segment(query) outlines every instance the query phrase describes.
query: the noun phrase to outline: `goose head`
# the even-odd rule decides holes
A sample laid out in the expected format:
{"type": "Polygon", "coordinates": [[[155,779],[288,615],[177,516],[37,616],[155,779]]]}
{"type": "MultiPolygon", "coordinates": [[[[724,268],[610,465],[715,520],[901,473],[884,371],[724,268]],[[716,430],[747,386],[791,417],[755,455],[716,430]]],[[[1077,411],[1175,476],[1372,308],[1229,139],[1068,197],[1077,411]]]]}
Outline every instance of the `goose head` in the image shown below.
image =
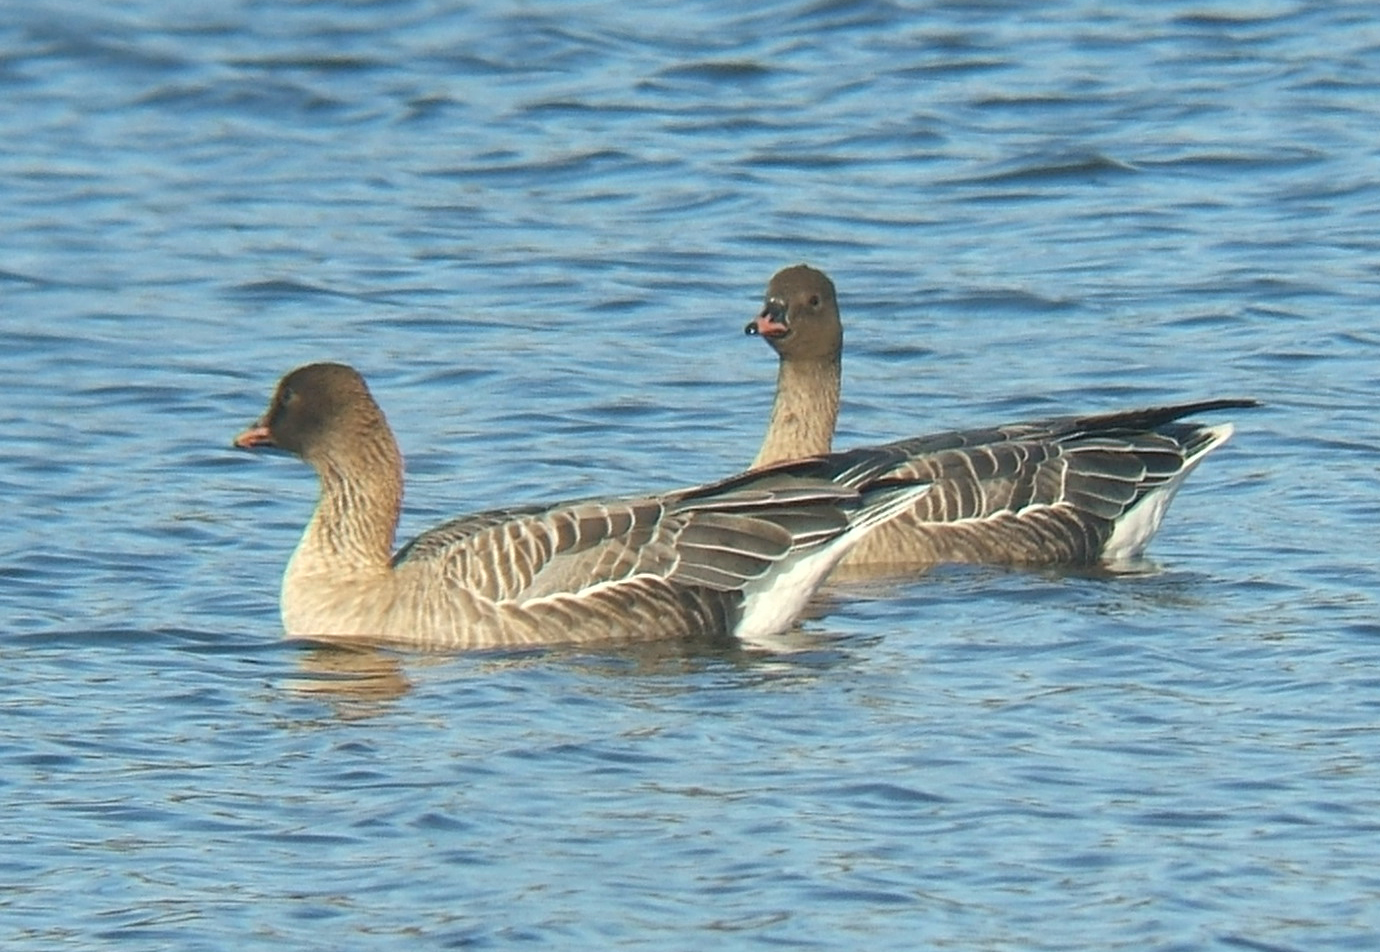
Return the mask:
{"type": "Polygon", "coordinates": [[[769,280],[762,310],[745,328],[746,334],[762,336],[784,360],[824,360],[837,358],[842,349],[842,330],[834,284],[825,273],[800,263],[780,271],[769,280]]]}
{"type": "Polygon", "coordinates": [[[233,445],[241,449],[274,448],[291,453],[310,463],[317,464],[327,459],[349,459],[362,442],[368,442],[389,431],[384,417],[360,374],[352,368],[341,364],[319,363],[300,367],[280,380],[267,409],[260,419],[234,439],[233,445]]]}

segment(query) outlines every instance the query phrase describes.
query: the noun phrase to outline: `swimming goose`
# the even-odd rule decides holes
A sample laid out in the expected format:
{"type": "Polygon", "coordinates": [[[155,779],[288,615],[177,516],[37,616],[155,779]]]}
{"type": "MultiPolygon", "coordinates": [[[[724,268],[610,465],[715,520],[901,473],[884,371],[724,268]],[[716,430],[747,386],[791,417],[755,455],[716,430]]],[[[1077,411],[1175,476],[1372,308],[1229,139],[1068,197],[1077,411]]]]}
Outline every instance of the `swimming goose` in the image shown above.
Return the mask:
{"type": "MultiPolygon", "coordinates": [[[[1234,431],[1230,423],[1208,426],[1181,421],[1183,417],[1207,411],[1258,406],[1257,401],[1225,399],[1080,417],[1072,416],[912,438],[875,449],[891,452],[899,460],[887,476],[932,481],[933,489],[861,541],[845,558],[846,565],[918,565],[951,562],[1038,565],[1103,563],[1112,567],[1138,559],[1160,525],[1169,503],[1187,475],[1234,431]]],[[[823,272],[802,264],[781,270],[768,283],[763,309],[745,330],[763,337],[779,355],[777,390],[768,429],[754,467],[829,452],[839,409],[843,333],[834,285],[823,272]]]]}
{"type": "Polygon", "coordinates": [[[464,516],[427,531],[393,554],[392,547],[403,495],[403,461],[391,429],[361,375],[343,364],[312,364],[283,377],[264,416],[232,441],[239,448],[275,447],[296,454],[317,471],[321,497],[283,576],[280,607],[287,635],[398,644],[427,649],[460,649],[613,640],[644,640],[700,634],[731,634],[752,642],[787,628],[840,557],[870,529],[928,490],[924,482],[894,478],[878,485],[875,477],[895,464],[888,455],[864,451],[819,457],[747,473],[718,483],[662,495],[521,507],[464,516]]]}

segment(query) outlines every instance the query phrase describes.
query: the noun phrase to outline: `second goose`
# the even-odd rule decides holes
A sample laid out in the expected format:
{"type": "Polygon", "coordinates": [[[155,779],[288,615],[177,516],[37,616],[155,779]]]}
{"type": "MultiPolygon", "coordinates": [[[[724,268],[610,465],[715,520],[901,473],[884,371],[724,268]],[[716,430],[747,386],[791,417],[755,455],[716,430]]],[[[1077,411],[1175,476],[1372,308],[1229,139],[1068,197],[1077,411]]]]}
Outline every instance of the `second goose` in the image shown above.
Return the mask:
{"type": "MultiPolygon", "coordinates": [[[[1203,425],[1182,418],[1204,412],[1258,406],[1254,400],[1223,399],[1086,416],[1071,416],[923,436],[873,448],[894,458],[888,477],[931,481],[933,488],[849,550],[847,566],[911,566],[950,562],[1025,565],[1119,565],[1139,558],[1158,528],[1176,491],[1191,471],[1234,432],[1230,423],[1203,425]]],[[[779,356],[778,384],[768,429],[754,467],[830,452],[839,408],[843,333],[834,285],[825,273],[804,264],[780,270],[769,282],[762,310],[745,330],[766,340],[779,356]]]]}

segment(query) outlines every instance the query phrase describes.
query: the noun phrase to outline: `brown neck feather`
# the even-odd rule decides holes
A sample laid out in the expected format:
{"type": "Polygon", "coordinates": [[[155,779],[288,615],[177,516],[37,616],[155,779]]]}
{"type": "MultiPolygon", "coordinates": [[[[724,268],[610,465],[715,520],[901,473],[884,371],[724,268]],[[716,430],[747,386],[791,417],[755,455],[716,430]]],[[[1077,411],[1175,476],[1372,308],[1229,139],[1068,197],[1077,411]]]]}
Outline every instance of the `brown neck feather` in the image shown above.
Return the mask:
{"type": "Polygon", "coordinates": [[[753,465],[757,467],[781,461],[822,454],[830,451],[839,409],[841,377],[841,356],[837,353],[818,360],[780,360],[776,395],[766,436],[753,465]]]}
{"type": "Polygon", "coordinates": [[[389,565],[403,497],[403,470],[401,456],[391,435],[375,434],[352,442],[346,453],[331,456],[314,462],[320,481],[321,493],[317,508],[305,533],[298,554],[305,556],[309,553],[313,568],[383,569],[389,565]]]}

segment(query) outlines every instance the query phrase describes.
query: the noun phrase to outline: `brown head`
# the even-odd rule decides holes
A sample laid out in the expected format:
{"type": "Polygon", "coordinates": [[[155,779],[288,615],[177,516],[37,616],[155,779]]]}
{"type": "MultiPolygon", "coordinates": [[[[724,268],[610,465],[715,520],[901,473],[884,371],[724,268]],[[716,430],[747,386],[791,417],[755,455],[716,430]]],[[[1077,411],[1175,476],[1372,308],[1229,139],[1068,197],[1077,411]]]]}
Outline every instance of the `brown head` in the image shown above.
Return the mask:
{"type": "Polygon", "coordinates": [[[245,449],[268,447],[281,449],[314,463],[326,455],[348,454],[363,441],[376,439],[380,432],[387,434],[389,430],[383,415],[358,372],[342,364],[318,363],[297,368],[281,380],[265,413],[257,422],[234,439],[234,446],[245,449]]]}
{"type": "Polygon", "coordinates": [[[801,263],[784,269],[773,276],[767,286],[763,308],[759,314],[745,329],[746,334],[762,336],[784,360],[835,360],[842,351],[842,329],[834,285],[826,274],[801,263]]]}

